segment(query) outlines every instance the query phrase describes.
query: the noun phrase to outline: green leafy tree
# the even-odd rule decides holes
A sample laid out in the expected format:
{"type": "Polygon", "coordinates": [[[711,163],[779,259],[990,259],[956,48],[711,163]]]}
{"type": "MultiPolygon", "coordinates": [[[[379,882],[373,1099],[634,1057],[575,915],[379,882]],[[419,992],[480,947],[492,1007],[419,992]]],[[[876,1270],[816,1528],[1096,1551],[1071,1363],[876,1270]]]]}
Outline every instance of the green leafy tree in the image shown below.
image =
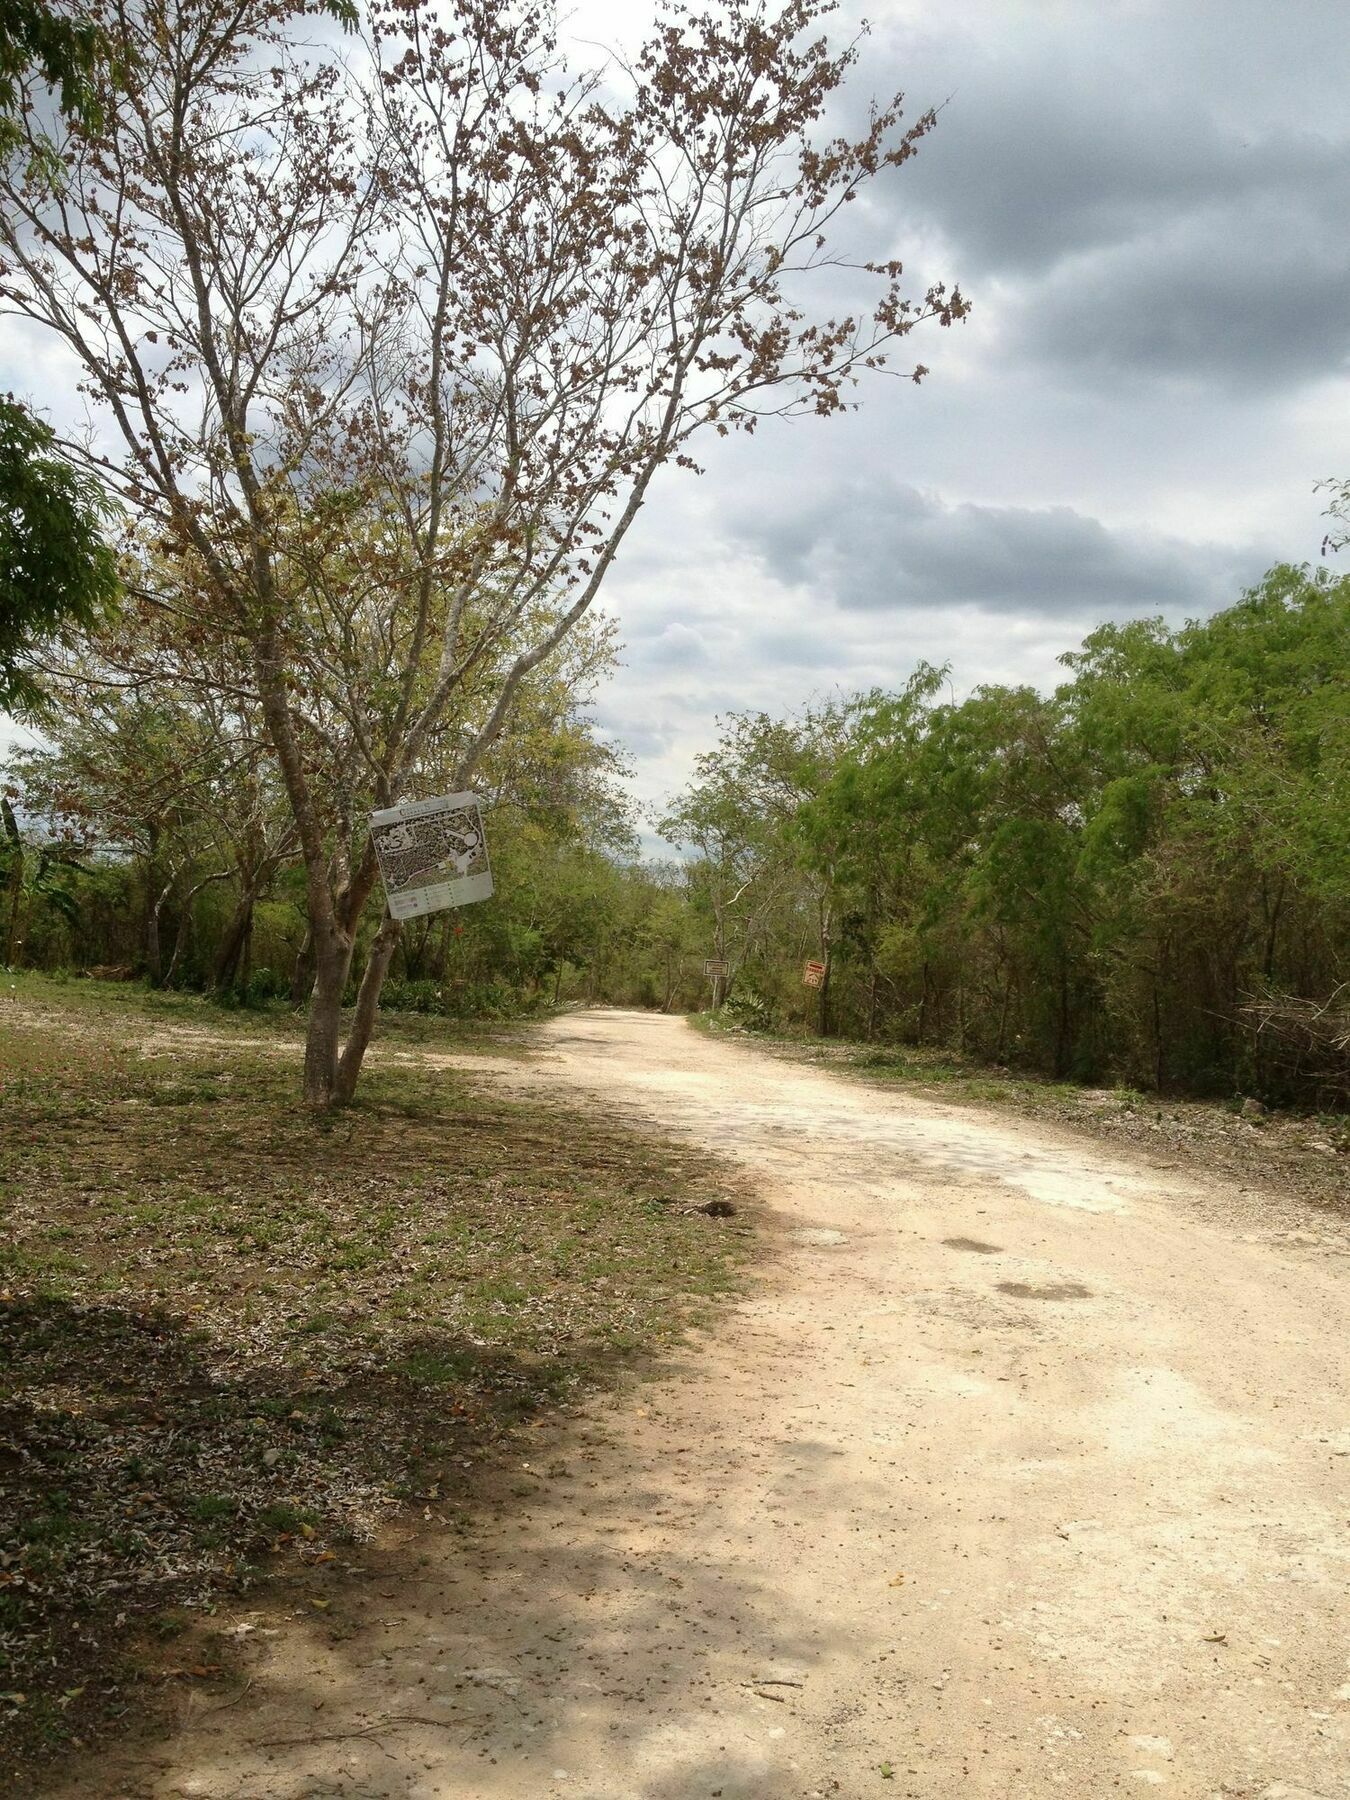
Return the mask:
{"type": "Polygon", "coordinates": [[[113,607],[119,592],[114,554],[102,532],[112,513],[104,492],[92,478],[76,470],[55,451],[55,434],[22,405],[10,398],[0,400],[0,709],[27,714],[42,711],[44,690],[31,663],[44,643],[97,625],[113,607]]]}
{"type": "Polygon", "coordinates": [[[869,694],[841,710],[845,724],[828,755],[799,737],[800,720],[739,719],[698,762],[696,782],[669,820],[693,855],[688,866],[694,908],[724,909],[743,935],[741,883],[766,892],[768,870],[787,871],[781,892],[753,918],[755,987],[783,1024],[799,1023],[792,978],[811,896],[804,873],[827,885],[834,941],[832,992],[844,1029],[897,1037],[1068,1078],[1121,1077],[1141,1086],[1334,1100],[1350,1092],[1345,997],[1350,982],[1350,578],[1280,566],[1230,608],[1176,630],[1157,618],[1103,626],[1063,660],[1070,677],[1051,695],[995,685],[942,702],[943,672],[920,667],[900,694],[869,694]]]}
{"type": "MultiPolygon", "coordinates": [[[[117,598],[115,558],[102,534],[113,512],[99,482],[72,467],[57,451],[55,433],[12,396],[0,399],[0,709],[31,714],[41,709],[44,693],[31,663],[43,644],[55,636],[94,624],[117,598]]],[[[37,87],[52,90],[57,110],[73,123],[96,128],[102,121],[98,76],[105,59],[105,41],[87,10],[39,0],[0,0],[0,158],[18,157],[26,141],[31,162],[52,184],[60,179],[50,148],[31,116],[37,87]]]]}
{"type": "Polygon", "coordinates": [[[68,117],[96,127],[102,121],[102,111],[97,76],[106,59],[107,43],[87,7],[61,4],[59,0],[0,0],[0,155],[11,155],[25,140],[24,117],[32,108],[34,84],[53,91],[58,109],[68,117]]]}

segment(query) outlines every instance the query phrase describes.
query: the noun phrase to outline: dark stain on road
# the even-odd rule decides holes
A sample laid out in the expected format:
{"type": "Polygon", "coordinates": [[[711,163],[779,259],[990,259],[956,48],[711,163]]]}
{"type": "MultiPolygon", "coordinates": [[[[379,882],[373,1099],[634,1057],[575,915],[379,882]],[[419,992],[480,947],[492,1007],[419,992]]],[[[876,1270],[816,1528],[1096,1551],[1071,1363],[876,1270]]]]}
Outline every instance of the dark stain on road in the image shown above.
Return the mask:
{"type": "Polygon", "coordinates": [[[1009,1281],[996,1284],[999,1291],[1017,1298],[1041,1300],[1062,1300],[1079,1299],[1091,1297],[1091,1290],[1080,1283],[1073,1282],[1050,1283],[1037,1285],[1020,1282],[1009,1281]]]}

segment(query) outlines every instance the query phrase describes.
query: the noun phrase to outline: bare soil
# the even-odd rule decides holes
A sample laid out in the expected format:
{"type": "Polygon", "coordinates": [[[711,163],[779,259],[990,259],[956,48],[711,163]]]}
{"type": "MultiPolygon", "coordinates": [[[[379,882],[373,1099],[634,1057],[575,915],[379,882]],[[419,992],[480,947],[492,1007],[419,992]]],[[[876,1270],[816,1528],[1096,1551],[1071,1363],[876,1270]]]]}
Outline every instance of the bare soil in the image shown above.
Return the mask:
{"type": "Polygon", "coordinates": [[[1195,1168],[1230,1180],[1235,1188],[1259,1194],[1277,1187],[1285,1197],[1350,1214],[1350,1115],[1267,1108],[1237,1095],[1225,1101],[1146,1093],[1123,1086],[1091,1088],[963,1060],[929,1047],[867,1044],[834,1039],[770,1037],[703,1014],[702,1028],[809,1065],[844,1072],[888,1090],[898,1089],[926,1098],[991,1107],[1095,1136],[1161,1170],[1195,1168]]]}
{"type": "Polygon", "coordinates": [[[291,1800],[338,1794],[368,1800],[807,1800],[834,1795],[1108,1797],[1153,1789],[1204,1800],[1331,1800],[1350,1794],[1350,1380],[1350,1228],[1334,1211],[1189,1167],[1166,1171],[1065,1127],[858,1084],[650,1014],[573,1015],[541,1029],[534,1063],[501,1067],[512,1092],[577,1099],[627,1126],[668,1132],[738,1163],[773,1251],[766,1276],[716,1331],[691,1340],[665,1375],[540,1429],[475,1508],[374,1546],[370,1581],[335,1589],[328,1616],[233,1615],[248,1660],[238,1693],[186,1708],[174,1739],[79,1771],[63,1796],[291,1800]]]}

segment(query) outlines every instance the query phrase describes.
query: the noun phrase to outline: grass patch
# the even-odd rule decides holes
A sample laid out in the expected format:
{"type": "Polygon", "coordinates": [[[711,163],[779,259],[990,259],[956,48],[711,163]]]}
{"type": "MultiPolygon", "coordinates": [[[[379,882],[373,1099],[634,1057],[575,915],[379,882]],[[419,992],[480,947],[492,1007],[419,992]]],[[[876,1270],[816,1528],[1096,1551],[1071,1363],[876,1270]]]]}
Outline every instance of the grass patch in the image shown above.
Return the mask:
{"type": "MultiPolygon", "coordinates": [[[[374,1532],[410,1495],[459,1492],[533,1414],[610,1380],[675,1337],[734,1286],[745,1237],[672,1203],[724,1185],[709,1159],[558,1105],[504,1099],[482,1080],[419,1061],[414,1047],[370,1068],[356,1107],[318,1120],[299,1107],[295,1021],[216,1011],[174,995],[29,978],[0,988],[0,1468],[0,1729],[20,1763],[88,1738],[108,1714],[125,1710],[135,1674],[116,1646],[164,1635],[163,1620],[199,1621],[229,1597],[329,1562],[374,1532]]],[[[452,1022],[417,1017],[415,1040],[443,1050],[483,1049],[486,1035],[452,1022]]],[[[489,1040],[503,1054],[520,1054],[522,1038],[498,1027],[489,1040]]]]}

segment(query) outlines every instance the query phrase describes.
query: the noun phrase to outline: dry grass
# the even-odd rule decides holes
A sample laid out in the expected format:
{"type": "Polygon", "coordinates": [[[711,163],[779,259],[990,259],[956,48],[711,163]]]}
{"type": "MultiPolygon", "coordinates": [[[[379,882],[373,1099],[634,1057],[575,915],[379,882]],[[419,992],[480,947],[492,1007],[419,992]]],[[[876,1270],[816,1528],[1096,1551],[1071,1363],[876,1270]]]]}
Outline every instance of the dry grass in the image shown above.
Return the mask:
{"type": "Polygon", "coordinates": [[[360,1563],[352,1549],[415,1496],[470,1494],[475,1471],[532,1416],[617,1373],[673,1337],[734,1282],[743,1237],[676,1203],[721,1192],[721,1175],[707,1160],[579,1113],[502,1099],[490,1080],[420,1064],[414,1045],[520,1054],[518,1039],[419,1023],[394,1059],[369,1071],[358,1106],[326,1122],[298,1110],[290,1022],[216,1014],[176,1001],[26,980],[0,992],[0,1198],[8,1220],[0,1253],[0,1413],[0,1721],[26,1758],[77,1742],[122,1708],[149,1666],[191,1676],[213,1652],[198,1626],[224,1598],[305,1569],[316,1577],[360,1563]],[[168,1659],[143,1647],[187,1631],[168,1659]]]}

